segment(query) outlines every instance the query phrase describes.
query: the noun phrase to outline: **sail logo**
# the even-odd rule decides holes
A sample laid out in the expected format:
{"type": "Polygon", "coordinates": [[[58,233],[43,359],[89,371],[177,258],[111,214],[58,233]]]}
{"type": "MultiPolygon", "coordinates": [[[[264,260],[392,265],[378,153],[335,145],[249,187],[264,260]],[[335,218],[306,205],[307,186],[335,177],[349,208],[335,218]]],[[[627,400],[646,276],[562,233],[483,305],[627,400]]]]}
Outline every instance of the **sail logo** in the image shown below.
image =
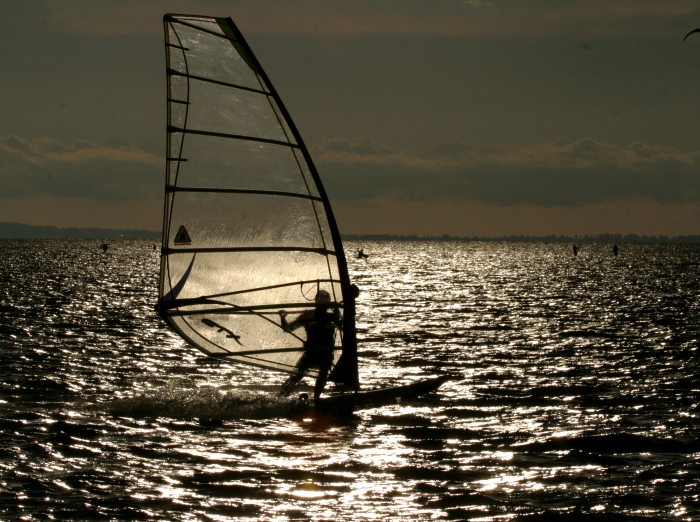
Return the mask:
{"type": "Polygon", "coordinates": [[[187,245],[191,244],[191,239],[184,225],[181,225],[178,230],[175,236],[174,240],[174,244],[179,245],[187,245]]]}

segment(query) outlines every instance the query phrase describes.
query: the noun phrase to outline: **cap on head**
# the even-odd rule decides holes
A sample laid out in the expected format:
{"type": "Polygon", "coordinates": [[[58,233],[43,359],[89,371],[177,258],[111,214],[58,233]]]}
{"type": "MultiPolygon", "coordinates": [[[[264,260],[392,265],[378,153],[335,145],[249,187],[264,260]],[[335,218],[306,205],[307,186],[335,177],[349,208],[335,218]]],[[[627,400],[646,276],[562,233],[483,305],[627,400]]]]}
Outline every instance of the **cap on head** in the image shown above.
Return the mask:
{"type": "Polygon", "coordinates": [[[317,302],[330,302],[331,300],[330,294],[325,290],[320,290],[316,293],[315,300],[317,302]]]}

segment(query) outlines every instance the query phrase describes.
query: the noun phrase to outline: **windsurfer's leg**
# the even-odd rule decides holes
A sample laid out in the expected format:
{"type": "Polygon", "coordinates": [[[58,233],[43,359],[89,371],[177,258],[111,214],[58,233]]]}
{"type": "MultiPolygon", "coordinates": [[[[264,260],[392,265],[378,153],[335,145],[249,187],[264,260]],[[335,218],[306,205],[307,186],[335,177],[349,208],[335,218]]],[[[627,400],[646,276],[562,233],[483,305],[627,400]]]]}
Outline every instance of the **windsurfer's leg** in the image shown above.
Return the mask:
{"type": "Polygon", "coordinates": [[[316,381],[314,389],[314,400],[318,400],[326,384],[328,375],[328,370],[324,371],[319,371],[316,381]]]}
{"type": "Polygon", "coordinates": [[[323,391],[327,382],[330,369],[332,362],[332,351],[329,356],[322,358],[325,360],[319,361],[319,372],[316,381],[314,389],[314,400],[318,399],[323,391]]]}
{"type": "Polygon", "coordinates": [[[300,376],[298,372],[289,377],[282,385],[278,393],[279,396],[286,396],[290,394],[295,386],[300,381],[303,376],[303,372],[300,376]]]}
{"type": "Polygon", "coordinates": [[[293,389],[301,380],[304,376],[308,367],[308,359],[306,356],[302,356],[297,365],[296,371],[284,382],[280,389],[278,393],[279,396],[286,396],[290,394],[293,389]]]}

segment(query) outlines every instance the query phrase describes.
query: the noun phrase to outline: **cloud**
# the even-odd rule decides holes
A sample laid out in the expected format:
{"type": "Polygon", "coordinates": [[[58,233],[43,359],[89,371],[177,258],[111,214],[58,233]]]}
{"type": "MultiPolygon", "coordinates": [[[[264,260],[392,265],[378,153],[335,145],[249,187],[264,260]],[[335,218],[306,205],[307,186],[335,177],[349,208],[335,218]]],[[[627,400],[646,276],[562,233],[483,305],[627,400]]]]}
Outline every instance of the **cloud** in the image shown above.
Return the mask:
{"type": "Polygon", "coordinates": [[[331,197],[344,200],[357,200],[385,197],[414,200],[442,200],[465,199],[496,205],[513,205],[560,206],[597,204],[633,198],[642,198],[662,204],[683,203],[700,204],[700,151],[689,151],[640,143],[624,146],[596,141],[588,138],[533,146],[470,146],[464,143],[440,147],[430,153],[406,152],[375,143],[368,137],[348,140],[334,139],[325,141],[312,150],[323,176],[324,183],[331,197]]]}
{"type": "Polygon", "coordinates": [[[60,31],[92,36],[152,36],[161,31],[161,22],[163,15],[167,12],[197,12],[193,2],[179,1],[150,0],[146,2],[139,0],[101,0],[97,2],[90,0],[75,0],[68,2],[61,0],[47,0],[47,6],[46,17],[49,24],[60,31]]]}
{"type": "Polygon", "coordinates": [[[245,34],[316,36],[399,35],[448,36],[459,37],[521,35],[544,37],[555,35],[565,36],[579,33],[620,35],[632,31],[630,21],[643,25],[645,34],[666,34],[670,23],[674,27],[681,20],[691,20],[700,13],[696,0],[613,2],[602,0],[573,0],[565,2],[508,0],[431,0],[404,0],[398,9],[395,2],[371,0],[351,2],[320,0],[301,0],[293,2],[278,0],[242,0],[237,2],[233,13],[230,3],[223,0],[101,0],[97,3],[93,0],[47,0],[49,23],[62,30],[83,34],[112,36],[127,35],[152,35],[159,30],[161,17],[166,12],[208,14],[214,16],[235,16],[245,34]]]}
{"type": "Polygon", "coordinates": [[[470,201],[413,201],[389,199],[379,199],[365,202],[355,202],[343,201],[333,206],[342,234],[405,234],[433,235],[448,234],[455,236],[490,237],[521,235],[544,236],[548,235],[629,234],[662,235],[672,236],[697,234],[700,221],[700,205],[683,204],[673,205],[662,205],[639,199],[632,199],[621,202],[570,207],[558,206],[547,207],[530,205],[499,206],[470,201]]]}
{"type": "Polygon", "coordinates": [[[230,3],[223,0],[116,0],[74,0],[70,2],[63,0],[47,0],[48,12],[47,20],[54,27],[64,31],[93,36],[126,36],[151,35],[160,30],[160,21],[164,13],[187,13],[226,17],[233,16],[236,22],[241,22],[244,34],[261,34],[279,36],[294,36],[404,34],[460,34],[465,32],[453,15],[483,7],[484,2],[468,2],[464,4],[451,0],[435,0],[429,4],[419,0],[405,1],[399,10],[392,2],[379,2],[367,0],[352,3],[324,0],[301,0],[294,2],[278,0],[243,0],[237,3],[233,13],[230,3]]]}
{"type": "Polygon", "coordinates": [[[49,138],[28,140],[12,136],[0,137],[0,184],[3,188],[3,198],[47,196],[73,197],[106,201],[135,200],[152,197],[160,186],[163,161],[160,157],[134,147],[109,147],[84,141],[78,141],[68,144],[49,138]]]}

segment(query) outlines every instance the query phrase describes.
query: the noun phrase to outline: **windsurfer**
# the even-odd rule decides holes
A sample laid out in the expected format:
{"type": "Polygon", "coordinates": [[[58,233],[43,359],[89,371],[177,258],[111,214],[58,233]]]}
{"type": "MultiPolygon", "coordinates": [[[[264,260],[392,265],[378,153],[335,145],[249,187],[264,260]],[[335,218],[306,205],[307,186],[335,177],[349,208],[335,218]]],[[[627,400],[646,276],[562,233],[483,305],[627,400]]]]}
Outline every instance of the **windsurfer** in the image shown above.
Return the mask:
{"type": "Polygon", "coordinates": [[[304,312],[291,322],[286,320],[286,311],[280,311],[281,326],[285,331],[290,332],[302,326],[306,329],[306,340],[304,344],[304,351],[296,366],[296,371],[285,381],[280,390],[279,395],[287,396],[297,383],[303,378],[309,368],[318,366],[318,374],[314,389],[314,400],[318,399],[326,384],[333,359],[333,349],[335,338],[335,329],[341,326],[340,315],[337,307],[331,307],[331,301],[330,294],[324,290],[319,290],[315,297],[316,308],[304,312]]]}

